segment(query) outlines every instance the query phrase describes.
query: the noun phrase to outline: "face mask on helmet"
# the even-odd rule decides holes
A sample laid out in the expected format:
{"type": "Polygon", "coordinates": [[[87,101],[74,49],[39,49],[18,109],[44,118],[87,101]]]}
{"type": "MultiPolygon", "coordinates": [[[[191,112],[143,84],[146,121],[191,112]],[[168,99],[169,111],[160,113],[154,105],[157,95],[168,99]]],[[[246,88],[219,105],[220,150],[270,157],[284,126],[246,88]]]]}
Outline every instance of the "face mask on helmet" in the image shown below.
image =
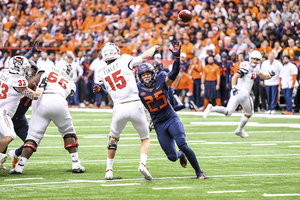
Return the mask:
{"type": "Polygon", "coordinates": [[[109,61],[117,59],[119,56],[120,58],[120,49],[113,43],[109,43],[111,42],[107,43],[106,43],[101,50],[101,55],[103,60],[105,61],[109,61]]]}
{"type": "Polygon", "coordinates": [[[71,65],[65,60],[62,60],[58,61],[55,65],[55,67],[61,69],[63,71],[72,78],[73,76],[73,70],[71,65]]]}
{"type": "Polygon", "coordinates": [[[143,85],[147,87],[151,85],[155,82],[156,78],[156,73],[154,67],[148,63],[144,63],[140,65],[138,69],[138,76],[139,80],[141,83],[143,85]],[[146,73],[147,72],[151,73],[151,78],[149,80],[145,80],[142,78],[142,74],[146,73]]]}
{"type": "Polygon", "coordinates": [[[249,56],[249,61],[252,67],[255,67],[260,64],[262,57],[260,52],[256,50],[255,50],[251,52],[249,56]]]}
{"type": "Polygon", "coordinates": [[[9,72],[13,74],[18,74],[24,76],[27,80],[30,76],[30,66],[29,62],[27,58],[23,56],[13,56],[9,61],[9,72]]]}
{"type": "Polygon", "coordinates": [[[29,60],[30,66],[31,64],[30,71],[30,77],[35,76],[38,70],[38,68],[35,62],[31,60],[29,60]]]}

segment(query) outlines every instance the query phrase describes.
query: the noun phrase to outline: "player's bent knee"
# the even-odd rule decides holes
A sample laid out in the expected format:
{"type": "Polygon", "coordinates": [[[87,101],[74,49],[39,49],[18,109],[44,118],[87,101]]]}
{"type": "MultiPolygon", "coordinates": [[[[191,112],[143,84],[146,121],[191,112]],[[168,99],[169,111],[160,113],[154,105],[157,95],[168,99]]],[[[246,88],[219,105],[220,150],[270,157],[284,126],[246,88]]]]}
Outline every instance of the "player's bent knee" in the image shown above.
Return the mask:
{"type": "Polygon", "coordinates": [[[107,145],[108,150],[117,150],[117,146],[118,140],[117,138],[113,138],[113,141],[112,138],[113,137],[109,136],[108,147],[107,145]]]}
{"type": "Polygon", "coordinates": [[[65,147],[65,149],[73,147],[78,147],[78,145],[79,147],[77,138],[76,134],[67,134],[62,138],[65,140],[68,138],[73,138],[75,142],[74,142],[67,144],[65,143],[64,149],[65,147]]]}
{"type": "Polygon", "coordinates": [[[37,145],[38,146],[34,140],[26,140],[24,146],[23,144],[23,148],[31,148],[35,153],[37,149],[37,145]]]}
{"type": "Polygon", "coordinates": [[[247,118],[251,118],[252,114],[251,115],[247,114],[245,114],[243,115],[247,118]]]}
{"type": "Polygon", "coordinates": [[[176,154],[171,154],[167,155],[167,158],[171,161],[173,162],[177,161],[178,158],[176,154]]]}

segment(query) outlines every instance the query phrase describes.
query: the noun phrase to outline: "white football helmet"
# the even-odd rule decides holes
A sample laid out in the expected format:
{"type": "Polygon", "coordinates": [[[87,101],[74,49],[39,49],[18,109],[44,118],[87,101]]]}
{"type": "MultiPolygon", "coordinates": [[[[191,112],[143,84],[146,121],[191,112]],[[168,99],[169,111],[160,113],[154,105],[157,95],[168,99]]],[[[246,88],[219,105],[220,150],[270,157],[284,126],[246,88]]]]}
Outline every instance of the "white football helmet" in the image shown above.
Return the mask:
{"type": "Polygon", "coordinates": [[[66,72],[66,74],[70,76],[72,79],[73,75],[73,69],[71,65],[65,60],[62,60],[58,61],[55,65],[55,67],[60,69],[65,72],[66,72]]]}
{"type": "Polygon", "coordinates": [[[105,43],[101,50],[101,54],[104,61],[114,60],[118,58],[119,56],[120,58],[120,49],[113,43],[107,42],[109,43],[105,43]]]}
{"type": "Polygon", "coordinates": [[[27,79],[29,78],[31,74],[31,69],[30,71],[31,66],[27,58],[23,56],[13,56],[9,61],[9,72],[13,74],[19,74],[23,76],[27,79]]]}
{"type": "Polygon", "coordinates": [[[252,51],[249,55],[249,61],[251,66],[254,67],[258,65],[259,64],[260,64],[262,57],[260,52],[256,50],[252,51]],[[252,58],[258,59],[260,61],[254,62],[253,62],[252,58]]]}

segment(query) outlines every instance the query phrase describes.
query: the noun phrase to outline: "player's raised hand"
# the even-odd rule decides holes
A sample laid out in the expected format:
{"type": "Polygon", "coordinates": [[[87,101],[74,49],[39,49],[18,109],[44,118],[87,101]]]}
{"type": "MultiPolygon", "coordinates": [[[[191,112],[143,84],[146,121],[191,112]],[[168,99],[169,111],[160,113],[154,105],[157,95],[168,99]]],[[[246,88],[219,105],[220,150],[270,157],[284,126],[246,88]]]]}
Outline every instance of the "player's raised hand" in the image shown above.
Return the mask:
{"type": "Polygon", "coordinates": [[[38,49],[39,43],[37,40],[34,42],[34,44],[32,48],[32,52],[34,53],[38,52],[39,53],[43,50],[38,49]]]}
{"type": "Polygon", "coordinates": [[[94,85],[93,89],[93,93],[100,93],[101,87],[100,85],[94,85]]]}
{"type": "Polygon", "coordinates": [[[174,39],[174,40],[171,41],[173,48],[171,49],[169,49],[172,53],[175,58],[179,58],[180,56],[181,44],[180,46],[179,42],[174,39]]]}

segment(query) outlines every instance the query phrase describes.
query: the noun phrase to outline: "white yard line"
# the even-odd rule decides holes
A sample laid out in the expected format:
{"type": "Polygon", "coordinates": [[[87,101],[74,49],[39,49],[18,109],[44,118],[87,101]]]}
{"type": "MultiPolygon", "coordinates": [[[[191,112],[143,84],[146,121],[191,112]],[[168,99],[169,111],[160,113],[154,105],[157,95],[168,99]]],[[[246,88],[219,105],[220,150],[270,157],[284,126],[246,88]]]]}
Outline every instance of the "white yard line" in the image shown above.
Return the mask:
{"type": "Polygon", "coordinates": [[[244,190],[230,190],[226,191],[207,191],[207,193],[238,193],[247,192],[244,190]]]}
{"type": "Polygon", "coordinates": [[[263,146],[274,145],[278,145],[274,143],[269,143],[271,144],[250,144],[253,146],[263,146]]]}
{"type": "Polygon", "coordinates": [[[42,179],[44,179],[42,177],[39,177],[35,178],[26,178],[12,179],[6,179],[3,181],[16,181],[29,180],[42,179]]]}
{"type": "Polygon", "coordinates": [[[184,186],[182,187],[155,187],[151,189],[156,190],[167,190],[180,189],[184,189],[193,188],[188,186],[184,186]]]}
{"type": "Polygon", "coordinates": [[[300,146],[298,145],[294,145],[296,146],[288,146],[294,148],[299,148],[300,146]]]}
{"type": "Polygon", "coordinates": [[[300,194],[294,193],[296,194],[264,194],[261,196],[268,197],[276,197],[291,196],[300,196],[300,194]]]}
{"type": "Polygon", "coordinates": [[[102,184],[102,186],[109,186],[107,187],[114,186],[129,186],[136,185],[140,185],[140,183],[126,183],[122,184],[102,184]]]}
{"type": "MultiPolygon", "coordinates": [[[[300,124],[298,123],[266,123],[262,124],[257,122],[251,122],[247,123],[247,126],[254,127],[283,127],[296,128],[300,128],[300,124]]],[[[190,126],[196,125],[203,126],[231,126],[235,125],[235,126],[239,125],[240,122],[230,122],[216,121],[214,122],[190,122],[190,126]]],[[[189,125],[184,125],[187,126],[189,125]]]]}
{"type": "MultiPolygon", "coordinates": [[[[0,187],[22,186],[39,185],[43,185],[71,183],[107,183],[107,181],[105,180],[67,180],[69,181],[51,182],[44,182],[28,183],[10,184],[0,185],[0,187]]],[[[251,177],[270,176],[300,176],[300,173],[282,173],[278,174],[250,174],[230,175],[216,175],[206,176],[209,178],[218,178],[237,177],[251,177]]],[[[151,180],[159,180],[178,179],[194,179],[198,181],[195,176],[183,176],[181,177],[164,177],[154,178],[151,180]]],[[[129,181],[143,181],[146,179],[142,178],[134,178],[132,179],[114,179],[109,181],[109,182],[113,182],[118,181],[116,182],[129,181]]],[[[297,196],[300,194],[290,194],[293,195],[297,196]]]]}

